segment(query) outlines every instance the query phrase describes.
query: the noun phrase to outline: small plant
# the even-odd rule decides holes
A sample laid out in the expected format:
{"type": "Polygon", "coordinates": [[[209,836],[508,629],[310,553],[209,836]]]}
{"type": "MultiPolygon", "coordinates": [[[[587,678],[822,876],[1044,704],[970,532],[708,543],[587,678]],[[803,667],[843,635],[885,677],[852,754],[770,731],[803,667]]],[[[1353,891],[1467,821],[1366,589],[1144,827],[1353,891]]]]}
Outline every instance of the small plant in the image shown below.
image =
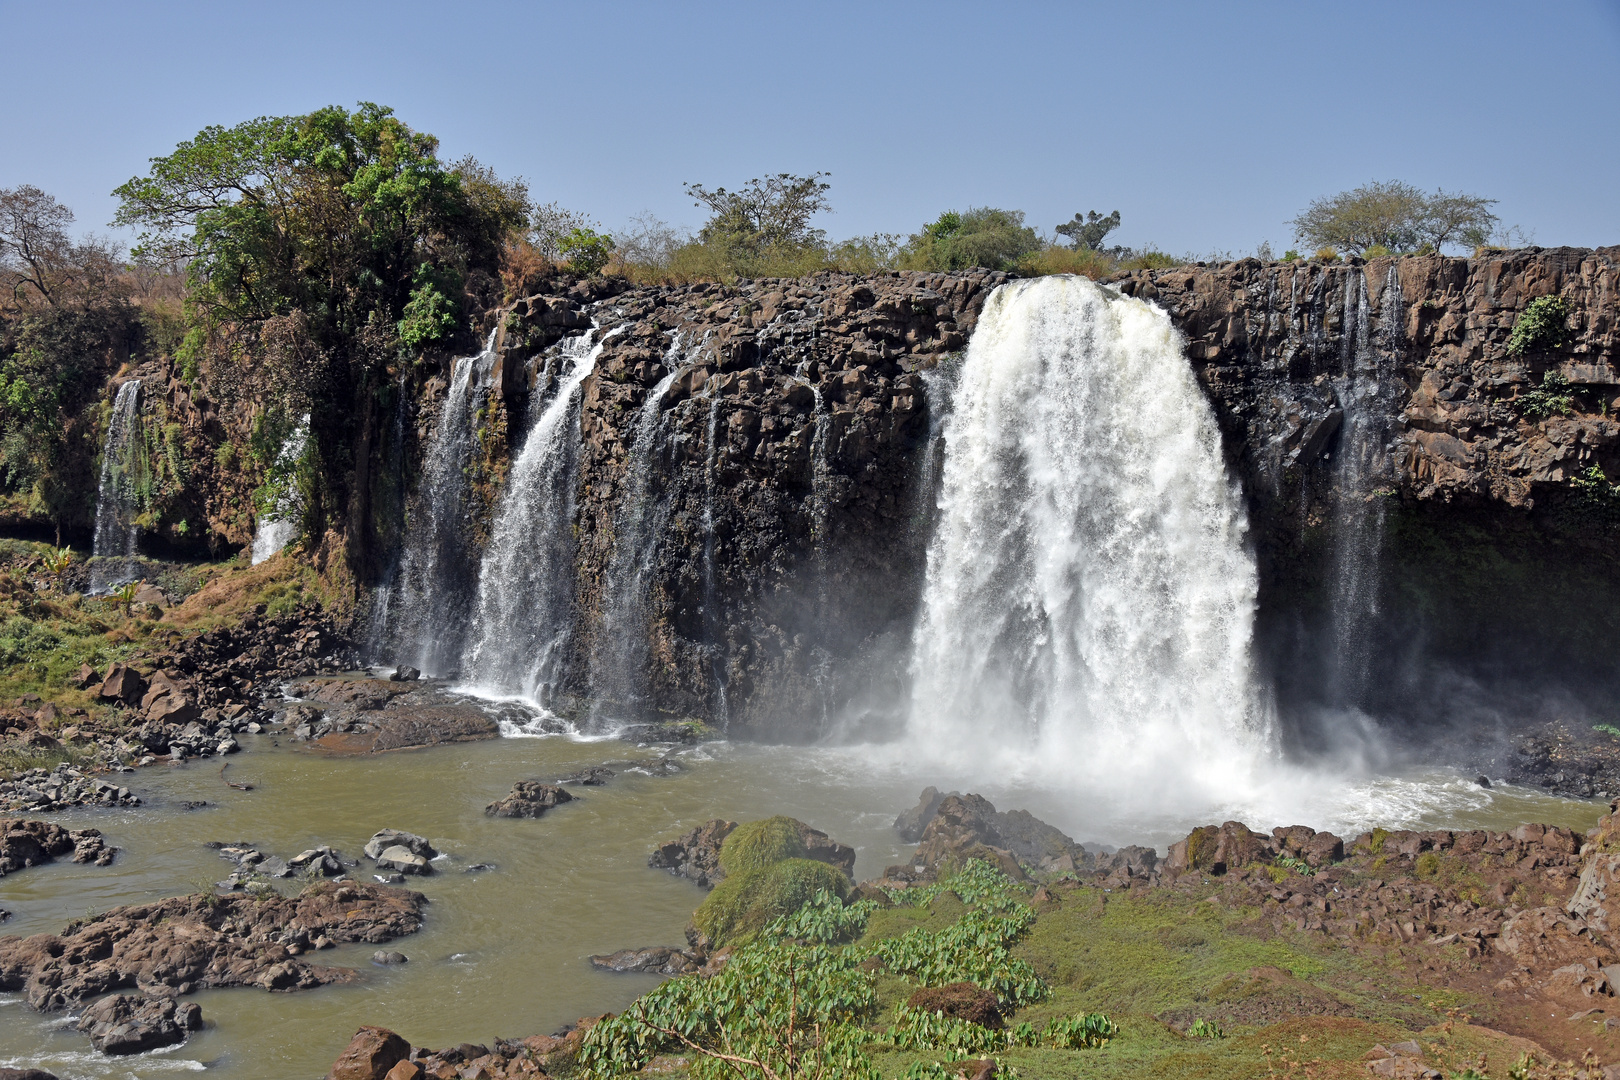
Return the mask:
{"type": "Polygon", "coordinates": [[[72,553],[70,547],[63,547],[57,550],[49,551],[44,555],[43,560],[47,571],[59,579],[70,567],[72,563],[72,553]]]}
{"type": "Polygon", "coordinates": [[[1316,875],[1316,870],[1302,859],[1293,856],[1279,855],[1275,860],[1276,864],[1283,869],[1302,876],[1310,877],[1316,875]]]}
{"type": "Polygon", "coordinates": [[[1213,1022],[1199,1018],[1189,1027],[1187,1033],[1188,1037],[1216,1040],[1224,1038],[1225,1034],[1219,1026],[1213,1022]]]}
{"type": "Polygon", "coordinates": [[[1620,739],[1620,728],[1610,724],[1597,724],[1592,726],[1592,730],[1620,739]]]}
{"type": "Polygon", "coordinates": [[[1526,393],[1519,399],[1521,410],[1527,417],[1544,418],[1554,415],[1568,415],[1572,410],[1576,391],[1571,391],[1569,380],[1558,372],[1549,370],[1544,372],[1541,386],[1526,393]]]}
{"type": "Polygon", "coordinates": [[[1506,348],[1510,355],[1520,357],[1532,352],[1556,349],[1564,344],[1567,336],[1566,321],[1571,312],[1569,301],[1561,296],[1544,296],[1531,301],[1519,317],[1509,337],[1506,348]]]}
{"type": "Polygon", "coordinates": [[[1293,262],[1299,260],[1301,256],[1297,250],[1289,249],[1283,254],[1281,262],[1293,262]]]}
{"type": "Polygon", "coordinates": [[[1570,486],[1577,502],[1586,509],[1605,517],[1613,515],[1620,507],[1620,484],[1611,483],[1600,465],[1594,464],[1569,479],[1570,486]]]}
{"type": "Polygon", "coordinates": [[[1336,249],[1330,246],[1317,249],[1313,256],[1314,260],[1331,263],[1339,261],[1339,255],[1336,249]]]}
{"type": "Polygon", "coordinates": [[[125,583],[110,594],[110,598],[120,607],[127,618],[130,614],[136,596],[144,582],[129,581],[125,583]]]}

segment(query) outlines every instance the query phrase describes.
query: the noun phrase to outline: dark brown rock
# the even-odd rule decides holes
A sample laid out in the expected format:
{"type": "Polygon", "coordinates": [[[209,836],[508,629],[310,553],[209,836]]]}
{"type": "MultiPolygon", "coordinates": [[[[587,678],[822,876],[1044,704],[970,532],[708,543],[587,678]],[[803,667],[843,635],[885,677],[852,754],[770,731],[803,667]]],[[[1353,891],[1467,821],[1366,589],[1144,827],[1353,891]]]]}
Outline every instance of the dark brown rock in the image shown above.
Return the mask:
{"type": "Polygon", "coordinates": [[[189,1033],[202,1027],[201,1009],[194,1003],[179,1003],[171,998],[142,999],[127,995],[113,994],[97,1000],[83,1010],[76,1029],[88,1035],[96,1050],[111,1055],[126,1055],[183,1042],[189,1033]]]}
{"type": "Polygon", "coordinates": [[[109,668],[99,690],[99,696],[104,699],[121,701],[127,704],[133,704],[141,700],[146,691],[146,682],[135,670],[122,663],[114,663],[109,668]]]}
{"type": "Polygon", "coordinates": [[[1003,1019],[995,993],[968,982],[955,982],[944,986],[919,989],[905,1003],[910,1008],[937,1013],[988,1028],[999,1029],[1003,1027],[1003,1019]]]}
{"type": "Polygon", "coordinates": [[[719,862],[719,853],[725,839],[737,826],[737,822],[714,818],[674,840],[662,844],[651,853],[648,864],[652,868],[665,869],[674,875],[687,877],[706,888],[725,878],[725,873],[719,862]]]}
{"type": "Polygon", "coordinates": [[[510,818],[534,818],[559,805],[573,800],[574,796],[561,787],[534,781],[517,781],[507,797],[486,806],[485,813],[491,816],[510,818]]]}
{"type": "Polygon", "coordinates": [[[398,1034],[383,1028],[366,1026],[358,1030],[345,1050],[336,1061],[327,1075],[327,1080],[388,1080],[391,1071],[399,1063],[410,1057],[411,1045],[398,1034]]]}

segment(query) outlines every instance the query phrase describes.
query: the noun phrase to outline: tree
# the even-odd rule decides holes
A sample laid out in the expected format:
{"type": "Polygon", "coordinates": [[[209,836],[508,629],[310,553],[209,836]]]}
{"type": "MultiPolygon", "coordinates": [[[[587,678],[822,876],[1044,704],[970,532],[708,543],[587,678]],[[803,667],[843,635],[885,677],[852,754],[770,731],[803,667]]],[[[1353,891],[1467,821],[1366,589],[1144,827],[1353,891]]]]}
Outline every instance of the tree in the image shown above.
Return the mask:
{"type": "Polygon", "coordinates": [[[76,244],[66,229],[74,220],[73,211],[37,187],[22,185],[13,189],[0,189],[0,273],[6,281],[6,305],[17,312],[42,304],[57,306],[71,302],[84,303],[107,297],[115,288],[122,269],[120,251],[109,242],[92,237],[76,244]]]}
{"type": "Polygon", "coordinates": [[[1121,225],[1121,214],[1116,210],[1106,217],[1093,210],[1084,216],[1077,212],[1072,220],[1056,227],[1056,232],[1071,239],[1075,250],[1099,250],[1106,235],[1121,225]]]}
{"type": "Polygon", "coordinates": [[[1438,251],[1449,245],[1475,245],[1484,242],[1498,218],[1487,210],[1496,200],[1439,190],[1431,197],[1412,185],[1397,181],[1375,182],[1313,202],[1292,221],[1296,237],[1308,247],[1327,248],[1358,254],[1376,246],[1397,254],[1428,248],[1438,251]]]}
{"type": "Polygon", "coordinates": [[[694,205],[709,207],[712,216],[699,232],[700,242],[721,248],[743,263],[769,255],[785,255],[825,247],[825,232],[809,225],[815,214],[831,210],[826,194],[831,185],[821,179],[828,173],[818,172],[805,176],[783,173],[751,180],[738,192],[720,188],[710,190],[699,184],[685,184],[685,193],[694,199],[694,205]]]}
{"type": "Polygon", "coordinates": [[[1023,212],[981,207],[961,212],[947,211],[910,238],[901,257],[902,266],[912,269],[944,271],[979,266],[991,269],[1005,269],[1024,256],[1041,249],[1041,243],[1033,228],[1025,226],[1023,212]]]}

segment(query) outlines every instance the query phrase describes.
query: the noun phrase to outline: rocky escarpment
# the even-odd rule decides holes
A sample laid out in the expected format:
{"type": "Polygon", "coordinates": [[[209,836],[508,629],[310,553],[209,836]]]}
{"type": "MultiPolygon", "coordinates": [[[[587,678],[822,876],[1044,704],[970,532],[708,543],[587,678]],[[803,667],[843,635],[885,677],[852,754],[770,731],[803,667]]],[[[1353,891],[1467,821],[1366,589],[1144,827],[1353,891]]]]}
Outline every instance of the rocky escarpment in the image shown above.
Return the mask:
{"type": "MultiPolygon", "coordinates": [[[[526,299],[492,316],[494,345],[474,374],[474,485],[459,569],[445,563],[446,577],[472,583],[508,462],[561,381],[561,341],[595,324],[602,347],[579,401],[567,596],[543,694],[560,712],[697,715],[737,733],[785,739],[881,728],[899,714],[941,455],[937,435],[961,352],[999,275],[972,270],[636,288],[600,281],[526,299]]],[[[1263,659],[1290,713],[1359,706],[1378,713],[1475,720],[1508,701],[1490,680],[1607,688],[1613,677],[1600,653],[1616,609],[1610,581],[1620,509],[1620,423],[1608,416],[1620,382],[1614,370],[1618,250],[1533,249],[1470,259],[1416,257],[1343,263],[1246,261],[1124,274],[1112,285],[1167,309],[1219,419],[1233,471],[1243,488],[1262,576],[1260,635],[1263,659]],[[1506,342],[1530,300],[1553,294],[1569,302],[1563,343],[1510,354],[1506,342]],[[1546,372],[1569,379],[1570,390],[1546,404],[1546,372]]],[[[436,398],[423,404],[418,431],[430,430],[436,398]]],[[[1308,744],[1323,735],[1303,721],[1295,735],[1308,744]]]]}

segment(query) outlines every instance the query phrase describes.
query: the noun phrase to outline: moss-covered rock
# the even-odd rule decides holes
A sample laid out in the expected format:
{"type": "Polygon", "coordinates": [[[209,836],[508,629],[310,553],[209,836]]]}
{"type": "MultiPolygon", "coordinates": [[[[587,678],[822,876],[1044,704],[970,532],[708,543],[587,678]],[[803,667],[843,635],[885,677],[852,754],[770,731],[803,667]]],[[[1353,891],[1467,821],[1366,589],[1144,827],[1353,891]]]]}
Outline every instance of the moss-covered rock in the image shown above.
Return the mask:
{"type": "Polygon", "coordinates": [[[693,915],[693,926],[716,945],[731,944],[757,933],[777,917],[793,912],[813,899],[819,891],[825,890],[842,900],[848,893],[849,880],[841,871],[825,863],[803,858],[789,858],[771,864],[730,873],[710,894],[693,915]]]}

